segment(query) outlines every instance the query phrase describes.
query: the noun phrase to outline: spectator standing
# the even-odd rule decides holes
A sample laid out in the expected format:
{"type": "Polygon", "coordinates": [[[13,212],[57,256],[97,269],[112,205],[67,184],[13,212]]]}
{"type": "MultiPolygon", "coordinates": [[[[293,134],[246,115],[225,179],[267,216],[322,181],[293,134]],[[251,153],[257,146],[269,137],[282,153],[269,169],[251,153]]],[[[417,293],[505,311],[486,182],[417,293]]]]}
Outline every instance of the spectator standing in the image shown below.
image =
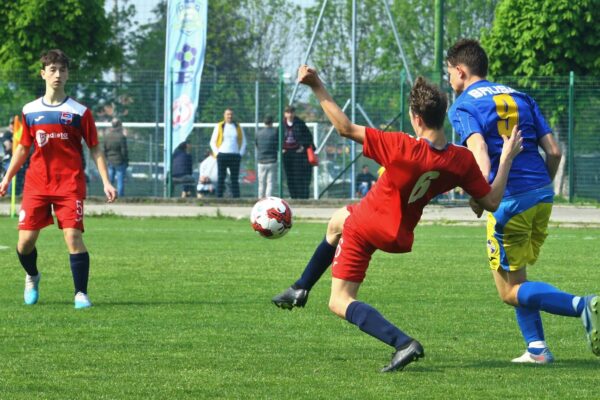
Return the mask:
{"type": "Polygon", "coordinates": [[[286,174],[288,187],[290,193],[290,197],[296,199],[307,199],[309,196],[309,188],[312,172],[312,168],[308,161],[307,148],[311,146],[314,151],[314,146],[311,133],[303,120],[295,116],[295,108],[292,106],[287,106],[284,111],[284,125],[283,156],[283,163],[286,174]]]}
{"type": "Polygon", "coordinates": [[[234,119],[234,113],[231,108],[227,108],[224,113],[224,120],[219,122],[215,127],[211,136],[210,145],[214,155],[216,155],[218,171],[217,197],[223,197],[225,189],[225,181],[228,170],[230,175],[232,197],[236,198],[240,198],[239,178],[241,158],[244,154],[246,149],[246,140],[244,132],[241,126],[234,119]]]}
{"type": "Polygon", "coordinates": [[[205,159],[200,163],[199,168],[199,178],[197,188],[197,197],[201,198],[206,195],[210,195],[214,194],[215,190],[215,184],[218,180],[218,176],[217,161],[215,157],[210,150],[208,150],[205,159]]]}
{"type": "Polygon", "coordinates": [[[264,121],[265,127],[261,129],[257,132],[256,139],[258,170],[258,198],[262,198],[272,196],[274,175],[277,169],[277,161],[278,141],[277,132],[273,125],[273,116],[266,116],[264,121]]]}
{"type": "Polygon", "coordinates": [[[356,178],[356,190],[357,196],[361,198],[365,196],[377,179],[373,174],[371,174],[367,165],[363,165],[361,173],[358,174],[356,178]]]}
{"type": "Polygon", "coordinates": [[[104,151],[108,164],[109,179],[113,185],[116,179],[117,192],[119,197],[124,197],[124,183],[129,160],[128,156],[127,139],[123,130],[122,123],[118,118],[114,118],[111,122],[112,126],[104,141],[104,151]]]}
{"type": "Polygon", "coordinates": [[[190,197],[194,189],[195,180],[193,176],[193,162],[191,152],[191,146],[189,142],[184,141],[174,150],[172,161],[172,176],[174,184],[182,184],[182,190],[181,197],[183,198],[190,197]]]}

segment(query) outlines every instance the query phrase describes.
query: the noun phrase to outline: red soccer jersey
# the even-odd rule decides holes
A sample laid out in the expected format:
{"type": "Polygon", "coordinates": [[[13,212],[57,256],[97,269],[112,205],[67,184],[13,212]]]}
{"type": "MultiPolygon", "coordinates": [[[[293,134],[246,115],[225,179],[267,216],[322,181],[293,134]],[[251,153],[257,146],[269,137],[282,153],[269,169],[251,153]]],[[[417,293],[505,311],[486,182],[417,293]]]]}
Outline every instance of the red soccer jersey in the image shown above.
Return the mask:
{"type": "Polygon", "coordinates": [[[353,207],[352,212],[346,223],[366,240],[379,249],[393,253],[410,252],[414,237],[413,231],[420,219],[424,208],[432,198],[458,186],[475,198],[481,198],[488,194],[491,188],[482,175],[473,155],[467,148],[450,144],[443,150],[434,149],[427,140],[414,138],[402,132],[385,133],[375,129],[367,128],[363,146],[364,155],[374,160],[385,167],[385,171],[378,181],[361,201],[353,207]]]}
{"type": "Polygon", "coordinates": [[[51,106],[44,103],[42,97],[24,106],[23,111],[23,132],[21,142],[25,147],[34,144],[34,149],[26,175],[24,194],[63,196],[75,194],[80,198],[85,198],[86,192],[86,186],[82,155],[82,138],[90,148],[98,145],[98,139],[96,127],[90,110],[68,96],[61,105],[51,106]]]}

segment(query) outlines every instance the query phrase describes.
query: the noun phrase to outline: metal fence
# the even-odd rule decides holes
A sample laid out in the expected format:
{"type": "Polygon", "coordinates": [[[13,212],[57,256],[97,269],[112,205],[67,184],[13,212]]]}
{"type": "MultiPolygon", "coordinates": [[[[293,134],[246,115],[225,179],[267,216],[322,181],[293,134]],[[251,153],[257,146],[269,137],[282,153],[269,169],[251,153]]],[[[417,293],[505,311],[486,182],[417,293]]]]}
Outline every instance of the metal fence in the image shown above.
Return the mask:
{"type": "MultiPolygon", "coordinates": [[[[166,193],[162,168],[164,135],[163,124],[163,92],[162,73],[158,71],[142,71],[134,76],[129,76],[118,84],[114,82],[78,82],[76,75],[72,75],[66,91],[91,108],[98,123],[101,142],[113,115],[121,118],[127,131],[130,160],[126,183],[126,196],[144,197],[151,196],[161,197],[166,193]]],[[[600,135],[596,134],[597,117],[600,113],[600,79],[566,75],[565,77],[525,79],[518,77],[499,77],[493,79],[528,93],[535,98],[560,142],[565,156],[555,183],[556,194],[571,200],[600,200],[600,135]]],[[[195,127],[189,138],[196,172],[209,149],[209,142],[214,124],[222,119],[225,108],[230,107],[234,110],[237,120],[243,123],[249,146],[242,163],[240,179],[242,197],[257,197],[256,160],[253,146],[256,130],[261,127],[264,116],[268,114],[279,120],[279,81],[238,81],[239,77],[208,76],[203,79],[195,127]]],[[[357,145],[354,160],[351,145],[334,131],[308,89],[301,87],[295,98],[296,114],[310,125],[321,162],[312,172],[310,198],[349,198],[357,196],[352,181],[363,165],[367,165],[374,174],[379,167],[372,161],[360,156],[362,148],[357,145]],[[356,168],[348,168],[353,160],[356,168]]],[[[412,131],[407,114],[407,100],[409,88],[400,75],[396,81],[356,83],[356,123],[382,128],[390,124],[389,130],[412,131]]],[[[8,122],[9,116],[17,114],[23,104],[42,94],[44,82],[31,79],[23,74],[0,72],[0,117],[8,122]]],[[[350,98],[351,87],[349,83],[328,84],[334,98],[343,107],[350,98]]],[[[95,167],[88,162],[89,195],[103,195],[95,167]]],[[[283,104],[287,104],[294,87],[294,81],[283,82],[284,90],[283,104]]],[[[288,196],[286,179],[283,175],[281,188],[275,187],[275,195],[288,196]]],[[[456,139],[448,123],[445,130],[450,141],[456,139]]],[[[350,115],[350,104],[345,111],[350,115]]]]}

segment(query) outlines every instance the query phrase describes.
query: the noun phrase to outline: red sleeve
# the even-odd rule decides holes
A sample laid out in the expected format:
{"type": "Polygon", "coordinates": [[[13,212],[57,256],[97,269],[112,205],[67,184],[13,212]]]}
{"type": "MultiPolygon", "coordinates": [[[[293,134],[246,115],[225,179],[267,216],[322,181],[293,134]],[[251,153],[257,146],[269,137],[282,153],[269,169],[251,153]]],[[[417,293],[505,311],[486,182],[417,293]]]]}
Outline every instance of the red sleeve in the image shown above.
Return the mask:
{"type": "Polygon", "coordinates": [[[33,144],[33,138],[31,134],[29,126],[27,125],[27,121],[25,116],[22,112],[22,118],[21,116],[22,124],[22,131],[21,138],[19,142],[21,144],[24,146],[29,147],[33,144]]]}
{"type": "Polygon", "coordinates": [[[82,135],[89,149],[90,148],[94,147],[99,144],[97,131],[96,127],[95,122],[91,113],[90,109],[86,109],[83,115],[82,120],[82,135]]]}
{"type": "Polygon", "coordinates": [[[485,196],[491,191],[491,187],[482,174],[480,169],[473,155],[470,151],[465,149],[465,164],[464,173],[462,177],[462,182],[460,186],[471,196],[476,199],[479,199],[485,196]]]}
{"type": "Polygon", "coordinates": [[[372,159],[384,167],[388,166],[398,153],[403,154],[407,141],[412,137],[402,132],[386,132],[372,128],[367,127],[365,131],[365,139],[363,145],[363,152],[365,156],[372,159]]]}

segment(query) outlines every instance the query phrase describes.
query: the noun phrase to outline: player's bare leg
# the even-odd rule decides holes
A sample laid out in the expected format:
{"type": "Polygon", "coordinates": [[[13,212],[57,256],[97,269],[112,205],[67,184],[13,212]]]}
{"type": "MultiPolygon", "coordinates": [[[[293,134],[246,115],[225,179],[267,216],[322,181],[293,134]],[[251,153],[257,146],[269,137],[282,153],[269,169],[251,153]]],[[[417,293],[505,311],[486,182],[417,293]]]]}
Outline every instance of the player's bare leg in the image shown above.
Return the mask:
{"type": "Polygon", "coordinates": [[[340,317],[357,326],[360,330],[385,343],[395,348],[391,361],[381,372],[389,372],[402,370],[405,366],[418,359],[424,357],[424,350],[420,343],[407,335],[394,325],[385,319],[376,309],[365,303],[356,300],[360,283],[343,280],[333,277],[329,305],[330,310],[340,317]]]}
{"type": "Polygon", "coordinates": [[[74,303],[76,309],[92,307],[92,304],[87,295],[87,288],[89,276],[89,255],[83,241],[82,231],[75,228],[63,228],[64,239],[70,254],[70,263],[73,276],[75,291],[75,298],[74,303]]]}
{"type": "Polygon", "coordinates": [[[340,239],[344,223],[346,219],[350,214],[346,207],[342,207],[334,212],[329,221],[325,238],[317,247],[311,259],[305,268],[300,279],[291,286],[273,298],[272,301],[277,307],[290,310],[294,307],[304,307],[307,301],[309,292],[332,262],[335,254],[335,249],[340,239]]]}
{"type": "Polygon", "coordinates": [[[24,295],[24,300],[25,304],[30,305],[36,304],[39,298],[39,283],[41,275],[37,269],[37,251],[35,247],[40,231],[38,230],[19,230],[19,234],[17,246],[17,254],[20,262],[26,272],[24,295]]]}

